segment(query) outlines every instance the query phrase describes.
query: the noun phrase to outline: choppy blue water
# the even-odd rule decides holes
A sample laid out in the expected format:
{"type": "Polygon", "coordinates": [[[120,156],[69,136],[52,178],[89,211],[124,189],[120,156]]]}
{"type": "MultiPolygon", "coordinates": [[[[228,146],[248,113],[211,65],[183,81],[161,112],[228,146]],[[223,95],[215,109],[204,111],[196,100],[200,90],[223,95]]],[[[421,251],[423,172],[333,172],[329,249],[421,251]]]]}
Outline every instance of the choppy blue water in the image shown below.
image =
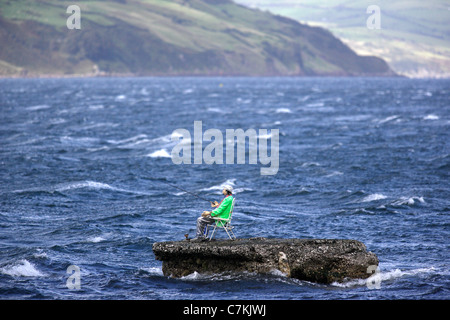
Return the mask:
{"type": "Polygon", "coordinates": [[[100,78],[93,79],[0,79],[1,137],[0,160],[0,299],[438,299],[449,299],[450,125],[450,80],[302,78],[100,78]],[[275,271],[272,275],[240,274],[191,275],[181,279],[171,279],[162,274],[160,261],[155,260],[151,247],[154,242],[184,239],[185,232],[194,237],[195,222],[201,211],[209,209],[208,203],[167,185],[164,180],[214,201],[221,199],[220,188],[225,182],[234,185],[238,199],[234,219],[237,237],[319,238],[357,239],[363,242],[380,260],[380,289],[369,288],[363,279],[342,284],[322,285],[286,278],[275,271]],[[203,121],[203,131],[214,127],[225,133],[226,129],[280,129],[279,170],[275,176],[260,176],[261,164],[174,165],[170,157],[173,146],[170,137],[174,129],[184,128],[193,133],[194,121],[203,121]],[[80,290],[69,290],[67,268],[73,264],[80,268],[80,290]]]}

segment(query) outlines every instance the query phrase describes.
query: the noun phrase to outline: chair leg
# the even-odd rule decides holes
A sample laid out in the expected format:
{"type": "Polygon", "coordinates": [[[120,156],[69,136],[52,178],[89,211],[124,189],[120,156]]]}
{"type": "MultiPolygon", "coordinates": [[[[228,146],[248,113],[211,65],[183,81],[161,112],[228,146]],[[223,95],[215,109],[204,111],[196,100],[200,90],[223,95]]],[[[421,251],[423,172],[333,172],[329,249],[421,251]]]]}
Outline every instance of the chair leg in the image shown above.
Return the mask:
{"type": "Polygon", "coordinates": [[[234,240],[233,237],[232,238],[230,234],[229,231],[233,234],[234,237],[234,234],[231,229],[228,231],[228,227],[224,228],[230,239],[230,240],[234,240]]]}
{"type": "Polygon", "coordinates": [[[236,237],[233,231],[232,230],[231,228],[230,231],[233,236],[233,240],[237,239],[236,238],[236,237]]]}
{"type": "Polygon", "coordinates": [[[209,240],[212,240],[214,236],[214,234],[216,230],[216,226],[214,226],[214,228],[209,240]]]}
{"type": "MultiPolygon", "coordinates": [[[[234,233],[231,228],[224,226],[226,227],[221,227],[224,229],[228,236],[230,240],[235,240],[236,238],[235,234],[234,233]]],[[[214,238],[215,232],[217,228],[216,224],[209,239],[210,240],[212,240],[214,238]]]]}

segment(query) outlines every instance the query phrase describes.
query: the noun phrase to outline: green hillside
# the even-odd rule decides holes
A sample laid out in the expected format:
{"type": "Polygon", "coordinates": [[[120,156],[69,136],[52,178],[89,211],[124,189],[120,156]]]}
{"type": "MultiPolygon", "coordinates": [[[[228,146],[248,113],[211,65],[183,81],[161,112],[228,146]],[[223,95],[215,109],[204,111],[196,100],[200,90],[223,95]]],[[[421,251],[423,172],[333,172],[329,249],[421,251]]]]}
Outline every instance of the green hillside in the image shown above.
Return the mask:
{"type": "Polygon", "coordinates": [[[446,77],[450,76],[450,3],[445,0],[431,0],[427,1],[409,0],[381,0],[377,1],[359,0],[352,1],[342,0],[304,0],[300,1],[286,0],[236,0],[236,2],[252,7],[256,7],[297,20],[310,25],[321,26],[329,30],[343,41],[359,54],[366,55],[375,55],[386,60],[394,71],[400,74],[413,77],[419,76],[446,77]],[[381,11],[381,30],[371,30],[366,27],[366,20],[371,15],[366,13],[367,6],[377,4],[381,11]]]}
{"type": "Polygon", "coordinates": [[[20,0],[0,0],[0,75],[6,76],[63,75],[111,75],[119,74],[142,75],[347,75],[393,75],[388,65],[381,59],[369,56],[359,56],[325,29],[303,25],[295,21],[258,10],[250,9],[228,0],[125,0],[105,1],[39,0],[34,1],[20,0]],[[67,6],[76,4],[81,8],[81,30],[69,30],[65,24],[70,14],[66,13],[67,6]]]}

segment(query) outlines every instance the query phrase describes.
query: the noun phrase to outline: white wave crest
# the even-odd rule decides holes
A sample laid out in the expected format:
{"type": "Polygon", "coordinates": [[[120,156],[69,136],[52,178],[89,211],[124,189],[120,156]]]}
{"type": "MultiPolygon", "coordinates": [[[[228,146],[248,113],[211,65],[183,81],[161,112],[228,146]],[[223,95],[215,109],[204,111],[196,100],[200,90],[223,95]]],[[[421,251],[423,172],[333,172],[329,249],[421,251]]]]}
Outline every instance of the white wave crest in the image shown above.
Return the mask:
{"type": "Polygon", "coordinates": [[[24,259],[15,264],[4,267],[0,269],[0,272],[7,275],[14,276],[33,277],[37,277],[44,276],[46,275],[40,272],[40,271],[36,269],[36,267],[27,260],[24,259]]]}
{"type": "Polygon", "coordinates": [[[140,134],[129,138],[118,140],[108,140],[108,143],[115,144],[122,144],[126,143],[135,142],[144,139],[148,138],[146,134],[140,134]]]}
{"type": "Polygon", "coordinates": [[[399,121],[399,117],[401,116],[397,115],[392,115],[394,116],[390,116],[378,121],[379,124],[387,123],[388,122],[395,120],[399,121]]]}
{"type": "Polygon", "coordinates": [[[163,149],[155,151],[154,152],[147,155],[148,157],[155,158],[171,158],[171,154],[169,154],[167,150],[163,149]]]}
{"type": "Polygon", "coordinates": [[[422,119],[427,120],[438,120],[439,118],[439,116],[432,114],[430,114],[426,116],[422,119]]]}
{"type": "Polygon", "coordinates": [[[179,279],[186,281],[206,281],[222,281],[227,280],[236,279],[240,278],[240,276],[244,275],[248,275],[252,274],[244,271],[240,275],[239,273],[231,272],[208,273],[199,273],[195,270],[194,272],[188,275],[182,277],[179,279]]]}
{"type": "Polygon", "coordinates": [[[46,192],[51,193],[58,192],[62,192],[80,189],[103,190],[109,190],[113,191],[133,194],[144,195],[151,195],[151,193],[114,187],[108,184],[94,181],[87,180],[85,181],[80,181],[63,183],[53,186],[45,188],[40,187],[21,190],[15,190],[11,192],[16,193],[39,192],[46,192]]]}
{"type": "Polygon", "coordinates": [[[224,186],[227,185],[229,185],[234,186],[235,184],[236,179],[228,179],[223,183],[216,185],[212,186],[208,188],[201,189],[201,191],[214,191],[214,190],[218,191],[222,191],[224,186]]]}
{"type": "Polygon", "coordinates": [[[278,108],[277,110],[276,108],[276,113],[292,113],[292,111],[288,108],[278,108]]]}
{"type": "Polygon", "coordinates": [[[86,180],[88,181],[73,182],[60,184],[56,186],[55,187],[55,191],[61,192],[76,189],[86,188],[95,189],[101,189],[116,190],[120,190],[118,189],[113,187],[108,184],[99,182],[92,181],[86,180]]]}
{"type": "MultiPolygon", "coordinates": [[[[235,195],[242,192],[247,191],[252,191],[254,190],[250,188],[240,187],[242,188],[236,187],[235,188],[235,183],[236,179],[232,178],[234,179],[229,179],[224,182],[220,184],[215,185],[208,188],[204,188],[199,190],[202,191],[217,191],[214,193],[219,194],[220,194],[223,189],[223,188],[225,185],[229,185],[233,187],[233,194],[235,195]]],[[[181,192],[180,196],[182,194],[181,192]]]]}
{"type": "Polygon", "coordinates": [[[314,162],[305,162],[303,163],[302,163],[301,167],[317,167],[321,166],[320,163],[314,162]]]}
{"type": "Polygon", "coordinates": [[[338,171],[334,171],[325,176],[326,177],[330,177],[339,176],[343,175],[343,172],[338,171]]]}
{"type": "Polygon", "coordinates": [[[163,276],[163,272],[161,267],[150,267],[146,268],[141,268],[139,269],[152,275],[154,275],[163,276]]]}
{"type": "Polygon", "coordinates": [[[425,201],[423,197],[420,197],[414,196],[412,197],[403,197],[397,200],[392,203],[394,205],[413,205],[417,203],[415,202],[424,203],[425,203],[425,201]]]}
{"type": "Polygon", "coordinates": [[[124,96],[122,93],[122,95],[118,95],[115,97],[115,101],[123,101],[127,98],[125,94],[124,96]]]}
{"type": "Polygon", "coordinates": [[[43,110],[51,108],[49,105],[43,104],[45,105],[39,105],[26,107],[26,110],[31,111],[43,110]]]}
{"type": "Polygon", "coordinates": [[[385,199],[388,197],[382,194],[374,193],[376,194],[371,194],[365,197],[362,201],[363,202],[368,202],[380,200],[385,199]]]}
{"type": "Polygon", "coordinates": [[[88,242],[97,243],[107,240],[105,238],[98,236],[96,237],[91,237],[87,239],[88,242]]]}
{"type": "Polygon", "coordinates": [[[208,112],[221,113],[226,113],[225,111],[219,108],[208,108],[207,110],[208,112]]]}
{"type": "Polygon", "coordinates": [[[366,279],[356,279],[347,281],[342,283],[334,282],[330,285],[345,288],[360,286],[370,285],[375,283],[379,283],[381,287],[384,281],[390,281],[406,276],[413,276],[420,275],[426,273],[435,272],[436,270],[433,266],[428,268],[420,268],[409,270],[403,271],[399,269],[393,269],[393,270],[377,272],[368,278],[366,279]]]}
{"type": "Polygon", "coordinates": [[[144,149],[147,145],[152,143],[153,141],[149,139],[147,135],[145,134],[139,134],[132,137],[120,140],[108,140],[107,142],[109,143],[117,146],[117,148],[124,148],[126,149],[131,148],[133,149],[139,147],[144,149]]]}
{"type": "Polygon", "coordinates": [[[200,274],[196,271],[193,272],[193,273],[186,276],[181,277],[182,280],[197,280],[201,278],[201,274],[200,274]]]}
{"type": "Polygon", "coordinates": [[[272,133],[270,132],[271,133],[264,134],[260,134],[256,137],[261,140],[262,139],[271,139],[272,137],[272,133]]]}

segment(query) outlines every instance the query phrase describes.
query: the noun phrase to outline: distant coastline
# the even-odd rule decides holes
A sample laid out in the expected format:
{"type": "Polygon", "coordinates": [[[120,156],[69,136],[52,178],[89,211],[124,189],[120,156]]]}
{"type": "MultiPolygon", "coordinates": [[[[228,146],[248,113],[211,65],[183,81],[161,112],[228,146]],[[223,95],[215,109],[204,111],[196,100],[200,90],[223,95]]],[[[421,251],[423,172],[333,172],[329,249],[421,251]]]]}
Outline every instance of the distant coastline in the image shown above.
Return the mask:
{"type": "MultiPolygon", "coordinates": [[[[84,74],[42,74],[10,75],[0,75],[0,79],[57,79],[86,78],[140,78],[153,77],[160,78],[181,77],[190,78],[188,77],[197,78],[218,78],[216,77],[231,78],[235,77],[238,78],[398,78],[421,79],[436,79],[431,77],[410,77],[403,75],[396,74],[392,75],[312,75],[256,75],[234,74],[194,74],[186,73],[168,74],[164,73],[146,74],[120,73],[103,73],[101,74],[88,73],[84,74]]],[[[441,78],[444,79],[450,79],[448,78],[441,78]]]]}
{"type": "Polygon", "coordinates": [[[0,23],[4,32],[0,33],[0,42],[9,44],[0,48],[0,77],[41,78],[54,78],[112,76],[116,77],[167,76],[238,76],[242,77],[319,76],[395,76],[396,74],[385,60],[373,55],[359,55],[348,46],[326,29],[306,25],[291,19],[244,7],[227,0],[215,2],[203,0],[179,3],[153,1],[115,2],[114,6],[101,2],[94,6],[81,6],[81,29],[69,30],[66,25],[66,3],[54,0],[36,3],[31,2],[25,7],[24,2],[6,2],[0,5],[0,23]]]}

